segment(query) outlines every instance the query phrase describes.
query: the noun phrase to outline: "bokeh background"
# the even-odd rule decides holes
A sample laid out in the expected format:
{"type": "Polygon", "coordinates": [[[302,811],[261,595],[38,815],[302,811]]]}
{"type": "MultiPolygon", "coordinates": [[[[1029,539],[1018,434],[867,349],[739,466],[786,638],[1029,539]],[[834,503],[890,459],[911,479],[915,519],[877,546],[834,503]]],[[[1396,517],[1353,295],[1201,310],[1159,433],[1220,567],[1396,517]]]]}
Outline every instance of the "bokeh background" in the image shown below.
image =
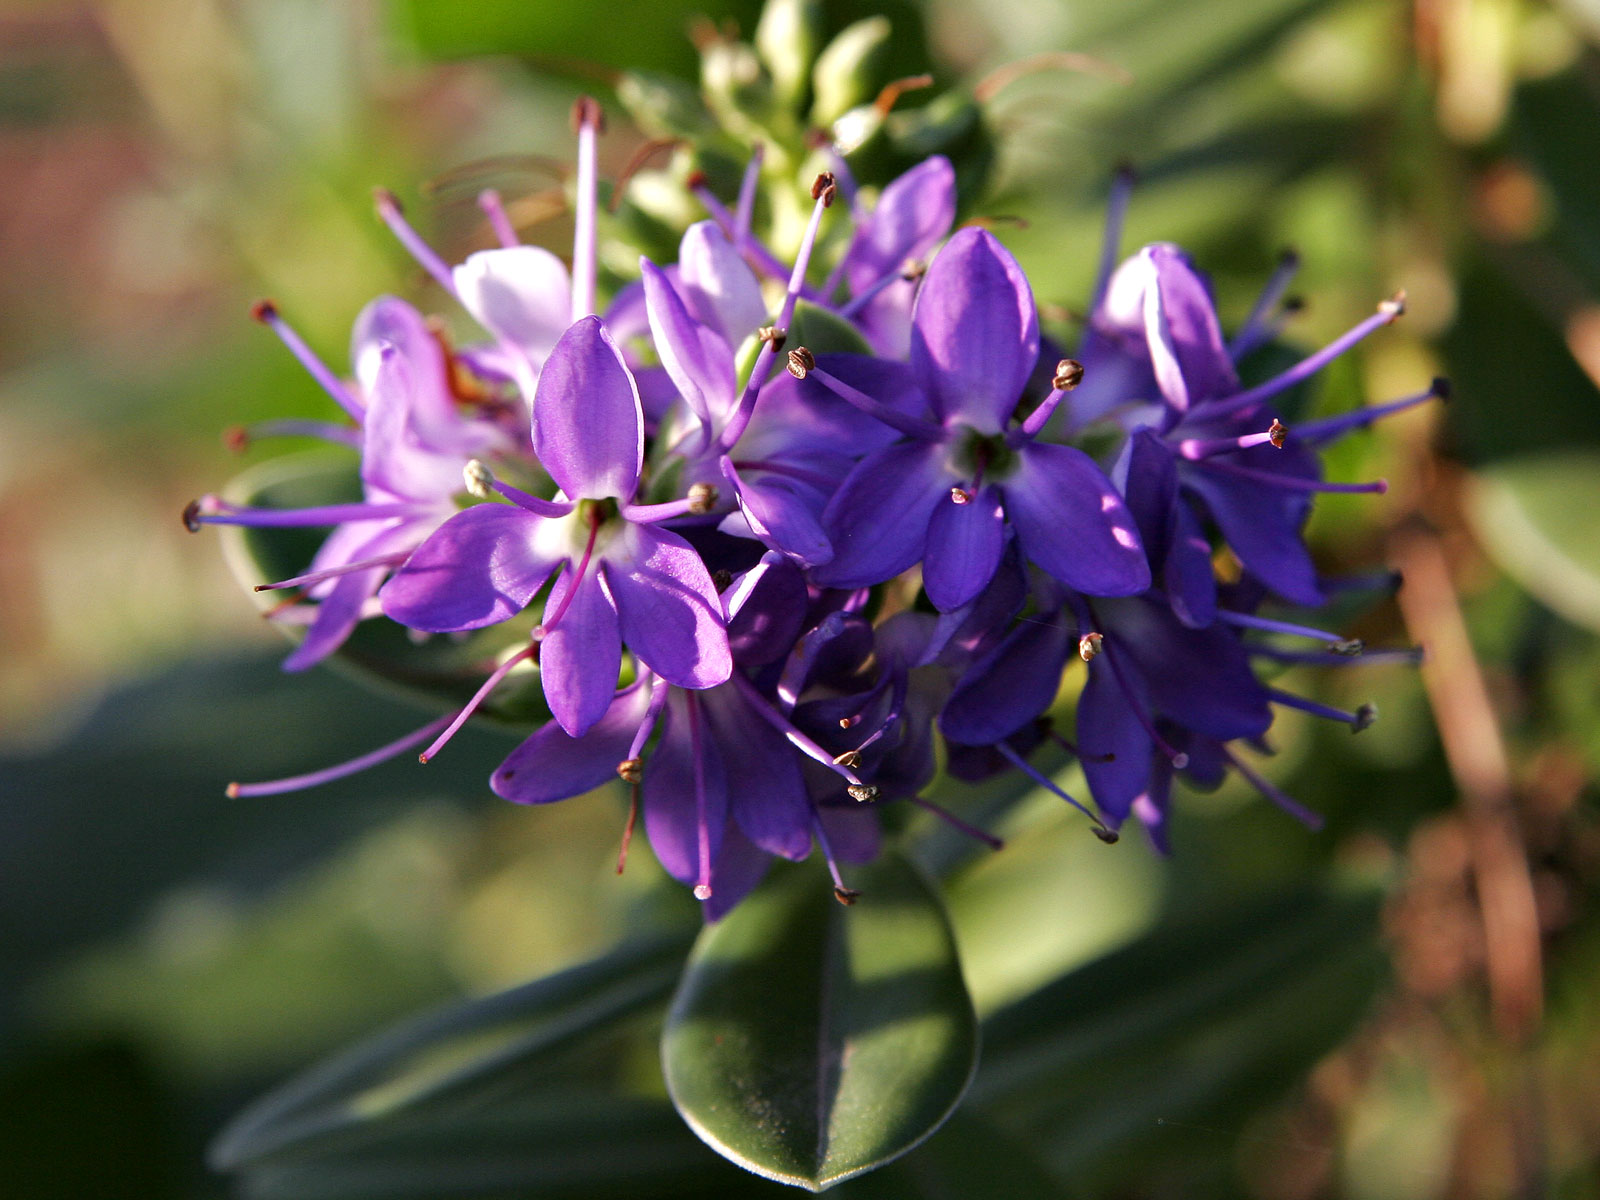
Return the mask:
{"type": "MultiPolygon", "coordinates": [[[[1371,644],[1428,646],[1425,668],[1364,666],[1291,681],[1342,707],[1375,701],[1382,720],[1361,737],[1284,714],[1271,776],[1330,820],[1313,836],[1241,786],[1182,801],[1173,861],[1157,861],[1135,837],[1103,848],[1056,801],[1033,796],[1005,815],[1006,850],[954,869],[946,887],[979,1011],[991,1015],[1049,983],[1033,1012],[1061,1064],[1030,1108],[980,1073],[967,1127],[939,1135],[885,1195],[980,1195],[939,1166],[941,1152],[1001,1173],[1025,1162],[1069,1197],[1600,1197],[1600,833],[1593,786],[1600,745],[1600,15],[1592,0],[903,1],[828,6],[833,28],[877,10],[894,20],[897,74],[922,69],[981,99],[997,158],[977,205],[1029,269],[1049,324],[1066,335],[1089,289],[1109,172],[1122,159],[1140,168],[1127,241],[1180,240],[1214,276],[1223,317],[1238,322],[1286,246],[1301,254],[1292,344],[1319,345],[1403,287],[1408,316],[1329,372],[1314,402],[1330,413],[1451,377],[1455,396],[1342,443],[1329,474],[1391,481],[1387,497],[1325,497],[1312,530],[1328,567],[1399,567],[1406,585],[1340,617],[1371,644]],[[1336,919],[1283,898],[1306,885],[1380,890],[1376,916],[1336,919]],[[1116,70],[1001,69],[1049,49],[1088,52],[1116,70]]],[[[577,3],[271,0],[12,1],[0,16],[0,1194],[21,1197],[214,1197],[230,1191],[202,1165],[205,1142],[252,1095],[360,1035],[429,1005],[530,979],[604,949],[662,902],[647,851],[613,875],[623,804],[614,794],[523,812],[490,797],[484,780],[508,740],[480,732],[425,770],[407,761],[304,795],[230,802],[226,782],[293,773],[360,751],[416,725],[418,712],[329,671],[281,677],[283,644],[229,574],[216,538],[183,531],[181,506],[274,449],[225,450],[228,427],[276,415],[329,416],[330,405],[247,309],[269,294],[331,361],[342,364],[351,318],[379,290],[443,305],[371,214],[371,187],[393,186],[448,259],[490,243],[471,196],[496,185],[535,238],[559,250],[571,239],[553,159],[570,157],[566,110],[581,88],[605,97],[613,117],[601,168],[615,174],[639,143],[607,92],[621,68],[693,73],[695,18],[753,27],[756,4],[665,0],[608,11],[577,3]]],[[[697,1195],[756,1185],[685,1135],[659,1187],[697,1195]]],[[[1016,1016],[990,1034],[997,1069],[1021,1053],[1016,1016]]],[[[660,1099],[646,1063],[634,1091],[660,1099]]]]}

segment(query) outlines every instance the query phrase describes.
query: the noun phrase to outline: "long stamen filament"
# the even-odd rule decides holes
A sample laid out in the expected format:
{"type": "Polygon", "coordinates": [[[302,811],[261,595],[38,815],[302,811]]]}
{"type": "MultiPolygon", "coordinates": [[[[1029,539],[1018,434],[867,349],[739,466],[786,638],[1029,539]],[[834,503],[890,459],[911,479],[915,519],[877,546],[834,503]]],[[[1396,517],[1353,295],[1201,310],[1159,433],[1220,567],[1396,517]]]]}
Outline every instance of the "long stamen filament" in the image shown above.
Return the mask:
{"type": "Polygon", "coordinates": [[[393,193],[385,189],[378,189],[375,193],[376,208],[380,217],[411,256],[453,297],[457,294],[452,272],[447,264],[405,219],[401,205],[393,193]]]}
{"type": "Polygon", "coordinates": [[[423,515],[435,511],[432,506],[406,503],[371,504],[356,503],[295,510],[274,510],[235,505],[212,496],[192,503],[183,514],[186,526],[193,530],[204,524],[228,524],[259,527],[313,527],[423,515]]]}
{"type": "Polygon", "coordinates": [[[837,860],[817,811],[813,806],[812,817],[813,830],[834,886],[834,894],[840,903],[848,906],[854,904],[860,893],[854,889],[848,888],[844,883],[837,864],[837,860]]]}
{"type": "Polygon", "coordinates": [[[1051,792],[1068,803],[1088,817],[1095,827],[1096,835],[1105,841],[1112,842],[1117,841],[1117,834],[1097,815],[1069,794],[1042,772],[1035,768],[1006,742],[1002,740],[994,744],[994,749],[1036,784],[1051,792]]]}
{"type": "Polygon", "coordinates": [[[1274,688],[1269,688],[1268,692],[1274,703],[1294,708],[1322,718],[1349,725],[1353,732],[1361,732],[1370,727],[1376,719],[1376,708],[1369,704],[1364,704],[1354,712],[1343,710],[1274,688]]]}
{"type": "Polygon", "coordinates": [[[419,761],[425,764],[438,754],[507,674],[522,662],[533,656],[537,650],[537,644],[530,644],[509,658],[495,670],[437,738],[419,757],[419,761]]]}
{"type": "Polygon", "coordinates": [[[1296,425],[1294,432],[1297,439],[1314,444],[1321,443],[1341,435],[1351,429],[1372,423],[1382,418],[1434,399],[1448,398],[1450,387],[1447,379],[1434,379],[1429,389],[1423,392],[1384,404],[1357,409],[1351,412],[1320,420],[1296,425]]]}
{"type": "Polygon", "coordinates": [[[285,418],[263,421],[247,426],[233,427],[224,437],[229,449],[240,453],[252,443],[261,439],[283,437],[308,437],[360,449],[363,444],[363,434],[359,428],[327,422],[304,419],[285,418]]]}
{"type": "Polygon", "coordinates": [[[867,395],[815,364],[814,358],[802,347],[790,353],[790,372],[798,378],[813,378],[855,408],[898,431],[925,441],[937,441],[945,438],[945,431],[933,423],[902,413],[886,404],[867,395]]]}
{"type": "Polygon", "coordinates": [[[347,777],[394,758],[416,745],[432,737],[452,719],[447,714],[408,734],[377,749],[340,764],[309,773],[270,781],[243,784],[235,782],[228,785],[226,793],[229,798],[255,797],[281,794],[303,790],[347,777]]]}
{"type": "Polygon", "coordinates": [[[591,97],[581,97],[574,106],[574,120],[577,125],[578,151],[572,283],[572,318],[574,322],[595,312],[596,258],[597,135],[604,116],[599,103],[591,97]]]}
{"type": "Polygon", "coordinates": [[[1286,432],[1280,424],[1275,423],[1275,427],[1267,431],[1231,438],[1207,439],[1203,438],[1183,439],[1177,443],[1178,454],[1192,461],[1211,458],[1216,455],[1230,453],[1265,444],[1279,444],[1286,432]]]}
{"type": "Polygon", "coordinates": [[[908,798],[915,805],[935,815],[963,834],[987,845],[994,850],[1003,849],[1004,843],[1002,839],[963,820],[947,809],[918,795],[912,795],[908,798]]]}
{"type": "Polygon", "coordinates": [[[271,330],[332,399],[354,419],[359,422],[365,418],[365,406],[309,346],[293,327],[283,319],[272,301],[262,300],[253,305],[252,316],[271,330]]]}
{"type": "Polygon", "coordinates": [[[1205,465],[1207,469],[1228,474],[1267,486],[1293,491],[1342,494],[1385,494],[1388,489],[1387,481],[1382,479],[1358,483],[1346,483],[1332,482],[1252,468],[1233,463],[1208,460],[1205,465]]]}
{"type": "Polygon", "coordinates": [[[1238,627],[1310,639],[1327,643],[1338,648],[1332,652],[1350,657],[1361,652],[1362,646],[1360,642],[1343,639],[1338,634],[1313,627],[1261,617],[1256,615],[1219,608],[1216,614],[1218,619],[1238,627]]]}
{"type": "MultiPolygon", "coordinates": [[[[836,761],[834,756],[823,749],[773,709],[752,683],[736,670],[731,678],[758,714],[802,752],[841,776],[853,787],[871,791],[867,799],[876,797],[877,789],[865,784],[852,769],[836,761]]],[[[853,793],[854,798],[861,799],[853,793]]]]}
{"type": "Polygon", "coordinates": [[[1136,719],[1150,738],[1158,752],[1170,761],[1175,769],[1180,770],[1188,766],[1188,755],[1175,749],[1159,733],[1152,719],[1121,668],[1120,656],[1117,652],[1106,653],[1110,648],[1109,643],[1103,639],[1101,651],[1096,657],[1108,665],[1114,681],[1136,719]]]}
{"type": "Polygon", "coordinates": [[[1313,832],[1320,830],[1325,822],[1322,816],[1307,808],[1277,787],[1223,746],[1221,752],[1224,758],[1259,792],[1283,811],[1300,822],[1313,832]]]}
{"type": "Polygon", "coordinates": [[[348,563],[276,582],[255,585],[253,589],[257,593],[276,590],[310,587],[327,580],[377,567],[397,566],[409,557],[410,551],[402,551],[348,563]]]}
{"type": "Polygon", "coordinates": [[[1291,250],[1284,253],[1245,321],[1227,345],[1227,351],[1231,359],[1236,362],[1269,339],[1275,330],[1268,318],[1280,302],[1299,267],[1299,255],[1291,250]]]}
{"type": "Polygon", "coordinates": [[[520,245],[520,240],[511,221],[498,192],[493,189],[484,189],[477,197],[478,207],[484,214],[502,248],[514,248],[520,245]]]}
{"type": "Polygon", "coordinates": [[[702,728],[697,698],[688,692],[686,699],[691,741],[697,822],[697,851],[699,866],[697,882],[692,891],[696,899],[703,901],[712,897],[711,873],[710,831],[708,825],[708,804],[706,791],[705,764],[702,728]]]}

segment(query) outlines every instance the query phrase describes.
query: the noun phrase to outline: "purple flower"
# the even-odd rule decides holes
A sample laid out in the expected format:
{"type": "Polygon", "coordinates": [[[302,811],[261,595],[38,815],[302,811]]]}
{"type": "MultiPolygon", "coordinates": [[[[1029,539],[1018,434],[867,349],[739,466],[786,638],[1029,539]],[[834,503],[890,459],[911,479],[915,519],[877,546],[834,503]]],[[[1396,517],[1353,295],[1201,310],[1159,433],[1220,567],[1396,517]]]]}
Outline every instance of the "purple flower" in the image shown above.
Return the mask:
{"type": "Polygon", "coordinates": [[[705,688],[727,680],[731,665],[722,610],[709,574],[688,542],[655,524],[690,510],[692,500],[654,506],[634,505],[643,450],[643,419],[633,379],[598,318],[588,316],[574,324],[553,348],[540,375],[533,407],[533,442],[540,461],[566,496],[562,501],[543,501],[502,483],[492,486],[512,504],[479,504],[452,517],[415,552],[379,596],[389,617],[416,629],[438,632],[477,628],[506,620],[522,610],[557,569],[539,633],[541,675],[550,709],[563,729],[576,737],[602,719],[615,691],[623,641],[653,672],[682,687],[705,688]]]}
{"type": "Polygon", "coordinates": [[[1075,379],[1067,377],[1023,424],[1007,429],[1039,356],[1039,337],[1031,289],[1015,261],[986,230],[964,229],[951,239],[933,262],[915,304],[909,372],[929,400],[932,419],[899,420],[825,370],[807,371],[844,396],[872,407],[912,438],[866,456],[845,481],[822,514],[835,556],[815,573],[819,582],[836,587],[863,587],[894,577],[921,561],[928,598],[941,610],[957,608],[976,596],[994,575],[1010,528],[1027,558],[1067,585],[1095,595],[1133,595],[1149,586],[1149,572],[1133,520],[1117,491],[1093,460],[1076,448],[1035,441],[1035,437],[1075,379]]]}

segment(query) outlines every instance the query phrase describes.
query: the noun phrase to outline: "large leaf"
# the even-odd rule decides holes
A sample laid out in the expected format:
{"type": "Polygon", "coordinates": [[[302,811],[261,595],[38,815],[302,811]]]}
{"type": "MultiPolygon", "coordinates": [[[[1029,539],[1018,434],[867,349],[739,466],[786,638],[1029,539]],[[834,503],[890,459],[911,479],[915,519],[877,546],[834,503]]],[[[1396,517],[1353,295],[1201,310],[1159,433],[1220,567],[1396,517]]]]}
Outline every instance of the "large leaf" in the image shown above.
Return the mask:
{"type": "MultiPolygon", "coordinates": [[[[688,941],[686,935],[626,945],[598,960],[489,997],[463,1003],[404,1024],[317,1067],[269,1095],[241,1114],[217,1139],[210,1158],[218,1169],[235,1170],[268,1159],[304,1157],[384,1138],[398,1122],[409,1134],[423,1128],[436,1132],[465,1119],[482,1100],[544,1091],[545,1108],[560,1108],[550,1084],[560,1082],[559,1058],[585,1037],[666,1000],[688,941]]],[[[530,1118],[530,1137],[544,1118],[530,1118]]]]}
{"type": "Polygon", "coordinates": [[[672,1098],[691,1127],[720,1153],[759,1174],[816,1191],[880,1165],[916,1145],[943,1122],[963,1095],[977,1058],[977,1030],[948,921],[936,892],[914,867],[899,858],[888,858],[859,874],[860,900],[850,908],[840,907],[810,868],[777,872],[768,884],[700,936],[673,1003],[663,1039],[663,1065],[672,1098]]]}
{"type": "Polygon", "coordinates": [[[1480,471],[1469,493],[1467,510],[1480,540],[1496,563],[1533,596],[1570,621],[1600,631],[1600,536],[1593,517],[1600,508],[1600,450],[1572,450],[1509,460],[1480,471]]]}
{"type": "Polygon", "coordinates": [[[1232,1122],[1278,1094],[1342,1039],[1366,1010],[1381,978],[1383,957],[1376,938],[1377,896],[1300,893],[1273,896],[1196,921],[1170,924],[1028,996],[985,1022],[985,1066],[974,1088],[972,1103],[1014,1136],[1039,1150],[1047,1166],[1079,1179],[1098,1170],[1125,1181],[1127,1155],[1136,1150],[1204,1150],[1185,1141],[1192,1121],[1232,1122]]]}

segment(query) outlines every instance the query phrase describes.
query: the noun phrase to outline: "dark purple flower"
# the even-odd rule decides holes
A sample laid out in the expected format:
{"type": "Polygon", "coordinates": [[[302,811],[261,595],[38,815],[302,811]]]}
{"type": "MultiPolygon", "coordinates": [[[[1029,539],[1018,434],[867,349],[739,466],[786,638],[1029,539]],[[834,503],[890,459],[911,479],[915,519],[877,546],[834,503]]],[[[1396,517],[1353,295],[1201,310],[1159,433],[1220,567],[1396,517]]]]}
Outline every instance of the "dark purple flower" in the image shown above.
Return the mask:
{"type": "MultiPolygon", "coordinates": [[[[834,587],[860,587],[887,580],[921,562],[928,597],[941,610],[956,609],[977,595],[994,575],[1010,528],[1027,558],[1070,587],[1095,595],[1134,594],[1149,586],[1149,573],[1135,525],[1119,493],[1092,459],[1076,448],[1039,442],[1034,438],[1075,379],[1067,378],[1023,424],[1007,429],[1038,358],[1039,337],[1031,290],[1018,264],[986,230],[962,229],[933,261],[915,304],[910,371],[929,402],[932,419],[907,420],[876,407],[877,414],[912,438],[869,455],[851,472],[822,514],[835,557],[816,571],[818,581],[834,587]]],[[[872,412],[876,403],[822,368],[807,370],[822,382],[872,412]]]]}
{"type": "Polygon", "coordinates": [[[616,687],[623,641],[653,672],[682,687],[703,688],[723,682],[732,669],[721,606],[700,556],[680,537],[655,525],[690,510],[692,500],[653,506],[635,506],[643,446],[643,420],[633,380],[599,318],[586,317],[573,325],[552,350],[540,375],[534,402],[533,440],[536,453],[566,499],[546,502],[503,484],[493,485],[511,504],[479,504],[452,517],[417,550],[380,593],[385,613],[405,625],[433,632],[473,629],[506,620],[522,610],[557,569],[540,630],[540,668],[547,700],[561,728],[577,736],[602,719],[616,687]]]}

